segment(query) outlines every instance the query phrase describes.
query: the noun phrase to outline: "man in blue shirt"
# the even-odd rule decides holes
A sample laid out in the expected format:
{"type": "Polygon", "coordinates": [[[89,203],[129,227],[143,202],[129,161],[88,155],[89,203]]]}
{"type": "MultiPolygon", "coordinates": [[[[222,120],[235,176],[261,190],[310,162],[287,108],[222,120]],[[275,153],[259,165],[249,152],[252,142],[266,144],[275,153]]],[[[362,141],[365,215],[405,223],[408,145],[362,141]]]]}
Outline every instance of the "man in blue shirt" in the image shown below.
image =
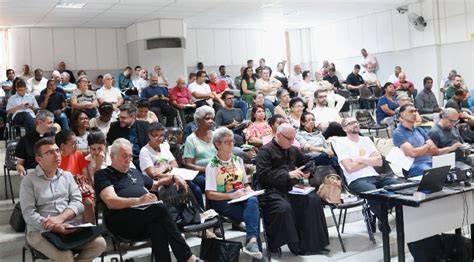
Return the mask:
{"type": "Polygon", "coordinates": [[[1,85],[3,90],[4,90],[6,94],[9,93],[12,88],[13,84],[13,80],[15,79],[15,71],[12,69],[7,69],[6,72],[7,79],[3,81],[2,81],[1,85]]]}
{"type": "Polygon", "coordinates": [[[132,68],[127,66],[123,71],[122,73],[118,74],[118,75],[115,82],[115,87],[117,87],[122,91],[126,90],[126,89],[134,87],[132,82],[131,77],[132,68]]]}
{"type": "Polygon", "coordinates": [[[159,86],[158,83],[158,78],[156,75],[152,75],[149,80],[150,85],[142,90],[140,97],[146,99],[150,102],[151,111],[153,111],[158,117],[162,116],[166,117],[166,127],[174,126],[174,121],[177,115],[177,110],[170,106],[169,101],[169,95],[167,87],[159,86]]]}
{"type": "Polygon", "coordinates": [[[393,133],[393,144],[403,150],[405,155],[414,158],[414,161],[411,167],[408,171],[410,177],[422,175],[424,170],[432,168],[432,155],[439,155],[439,149],[427,135],[421,127],[414,127],[417,111],[413,104],[407,104],[400,107],[400,123],[393,133]]]}
{"type": "Polygon", "coordinates": [[[20,78],[16,83],[16,94],[10,97],[8,100],[6,108],[8,114],[13,114],[12,119],[14,124],[25,126],[26,132],[28,132],[35,129],[35,110],[39,108],[35,97],[31,95],[26,93],[26,83],[20,78]]]}

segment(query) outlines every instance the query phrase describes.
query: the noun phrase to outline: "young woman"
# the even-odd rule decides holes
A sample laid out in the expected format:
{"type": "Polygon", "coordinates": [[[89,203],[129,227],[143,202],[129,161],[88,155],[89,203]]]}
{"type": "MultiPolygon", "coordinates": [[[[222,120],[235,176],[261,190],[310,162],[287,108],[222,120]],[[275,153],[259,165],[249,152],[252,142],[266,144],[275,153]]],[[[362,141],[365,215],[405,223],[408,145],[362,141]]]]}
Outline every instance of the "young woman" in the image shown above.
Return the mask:
{"type": "Polygon", "coordinates": [[[252,113],[251,122],[247,129],[246,134],[246,139],[247,143],[251,144],[258,147],[262,146],[263,138],[272,134],[272,129],[266,121],[265,114],[265,110],[263,106],[257,105],[252,108],[252,113]]]}
{"type": "Polygon", "coordinates": [[[81,151],[84,155],[88,155],[88,145],[87,138],[89,126],[89,118],[86,112],[82,110],[75,109],[73,112],[71,122],[71,130],[73,131],[77,138],[77,149],[81,151]]]}
{"type": "Polygon", "coordinates": [[[242,97],[248,104],[252,104],[252,100],[253,96],[256,92],[255,86],[256,80],[254,73],[253,75],[253,70],[251,67],[247,67],[244,71],[242,78],[241,84],[240,86],[242,90],[242,97]]]}

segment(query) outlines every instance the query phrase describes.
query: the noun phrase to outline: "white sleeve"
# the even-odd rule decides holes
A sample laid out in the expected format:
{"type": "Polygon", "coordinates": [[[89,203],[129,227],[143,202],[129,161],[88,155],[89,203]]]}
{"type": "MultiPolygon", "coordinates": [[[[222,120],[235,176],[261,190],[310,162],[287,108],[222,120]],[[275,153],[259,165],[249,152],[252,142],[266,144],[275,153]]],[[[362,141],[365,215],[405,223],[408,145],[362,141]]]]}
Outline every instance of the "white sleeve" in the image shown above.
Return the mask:
{"type": "Polygon", "coordinates": [[[103,92],[102,88],[104,88],[103,86],[101,89],[97,90],[96,93],[96,98],[99,99],[99,98],[102,99],[103,93],[103,92]]]}
{"type": "Polygon", "coordinates": [[[143,174],[146,174],[146,169],[154,166],[153,160],[150,153],[146,147],[144,147],[140,150],[139,159],[140,165],[140,169],[141,169],[143,174]]]}
{"type": "Polygon", "coordinates": [[[205,175],[205,190],[216,191],[217,191],[217,183],[216,179],[217,175],[217,167],[211,167],[211,162],[207,165],[205,175]]]}
{"type": "Polygon", "coordinates": [[[337,139],[333,145],[333,147],[337,156],[339,160],[340,161],[351,158],[349,152],[350,151],[346,149],[345,151],[343,148],[345,146],[343,146],[345,139],[343,138],[339,139],[337,139]]]}

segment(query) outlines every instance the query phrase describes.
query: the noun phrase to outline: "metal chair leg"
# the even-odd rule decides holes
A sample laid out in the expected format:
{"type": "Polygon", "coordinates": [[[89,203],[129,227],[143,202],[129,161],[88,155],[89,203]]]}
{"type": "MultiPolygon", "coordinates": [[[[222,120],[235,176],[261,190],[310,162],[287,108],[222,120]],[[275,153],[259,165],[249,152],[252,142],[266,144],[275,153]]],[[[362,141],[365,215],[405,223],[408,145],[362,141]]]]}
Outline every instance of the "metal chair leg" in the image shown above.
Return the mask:
{"type": "Polygon", "coordinates": [[[22,262],[25,262],[26,250],[25,246],[23,246],[22,249],[22,262]]]}
{"type": "Polygon", "coordinates": [[[346,210],[345,208],[343,217],[342,228],[341,233],[344,233],[346,219],[347,213],[347,208],[346,210]]]}
{"type": "Polygon", "coordinates": [[[6,169],[7,170],[6,166],[4,166],[4,177],[5,193],[5,199],[8,199],[8,191],[7,182],[7,178],[6,173],[7,173],[6,169]]]}
{"type": "Polygon", "coordinates": [[[343,252],[345,253],[346,251],[340,234],[339,229],[339,224],[337,223],[333,208],[332,207],[330,208],[333,219],[333,221],[334,221],[338,236],[341,247],[343,252]]]}
{"type": "Polygon", "coordinates": [[[10,191],[11,195],[12,203],[15,204],[14,197],[15,199],[12,185],[10,170],[8,169],[7,168],[7,172],[8,176],[7,174],[8,177],[7,178],[9,182],[10,191]]]}

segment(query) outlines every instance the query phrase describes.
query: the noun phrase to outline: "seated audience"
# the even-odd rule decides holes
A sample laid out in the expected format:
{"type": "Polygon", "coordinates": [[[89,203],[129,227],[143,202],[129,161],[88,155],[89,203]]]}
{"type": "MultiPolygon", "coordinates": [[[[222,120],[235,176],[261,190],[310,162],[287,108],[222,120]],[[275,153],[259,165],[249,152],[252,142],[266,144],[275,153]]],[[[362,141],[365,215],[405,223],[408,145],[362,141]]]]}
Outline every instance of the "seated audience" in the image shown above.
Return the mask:
{"type": "Polygon", "coordinates": [[[158,85],[158,77],[155,75],[151,75],[149,81],[150,82],[149,86],[143,89],[140,95],[141,99],[147,99],[149,102],[152,113],[153,112],[158,116],[162,116],[166,118],[166,126],[169,127],[174,126],[174,122],[176,118],[177,112],[174,108],[170,106],[169,100],[169,92],[167,87],[158,85]]]}
{"type": "Polygon", "coordinates": [[[245,135],[247,143],[255,146],[260,147],[262,143],[263,138],[272,134],[271,128],[266,121],[265,114],[265,109],[261,106],[257,105],[252,108],[252,113],[251,122],[246,130],[245,135]]]}
{"type": "Polygon", "coordinates": [[[23,178],[20,187],[20,200],[23,217],[27,226],[26,240],[30,246],[42,253],[54,261],[91,261],[102,254],[106,248],[106,242],[102,236],[97,237],[85,244],[77,248],[78,254],[74,255],[72,250],[62,251],[58,249],[50,242],[42,236],[42,232],[46,231],[50,231],[60,236],[64,236],[72,233],[75,231],[67,228],[69,223],[74,222],[81,222],[76,217],[83,212],[84,207],[81,201],[81,193],[71,173],[62,170],[58,166],[61,161],[60,150],[55,144],[53,138],[44,138],[35,143],[34,149],[35,155],[38,165],[35,170],[23,178]]]}
{"type": "Polygon", "coordinates": [[[465,89],[467,88],[463,85],[463,79],[461,75],[456,74],[452,77],[452,81],[448,82],[445,92],[446,101],[452,98],[453,97],[456,90],[465,89]]]}
{"type": "Polygon", "coordinates": [[[196,107],[196,104],[192,101],[192,97],[191,93],[186,85],[184,77],[180,75],[177,78],[176,82],[176,86],[171,89],[169,93],[169,97],[171,105],[178,109],[178,113],[181,119],[183,126],[193,120],[188,120],[186,116],[193,115],[196,107]]]}
{"type": "Polygon", "coordinates": [[[35,112],[39,107],[37,101],[34,96],[31,95],[26,92],[26,85],[23,80],[19,79],[16,83],[16,93],[9,98],[6,106],[7,114],[12,114],[12,120],[13,124],[17,125],[24,126],[27,131],[35,129],[35,112]]]}
{"type": "Polygon", "coordinates": [[[25,81],[28,89],[28,92],[35,97],[40,95],[41,91],[45,89],[47,87],[47,83],[48,79],[44,78],[43,75],[43,70],[39,68],[34,70],[34,77],[31,78],[25,81]]]}
{"type": "Polygon", "coordinates": [[[440,117],[440,121],[428,132],[428,135],[433,142],[439,149],[439,154],[445,154],[455,152],[455,157],[456,161],[460,161],[472,166],[472,158],[465,154],[465,151],[460,148],[464,142],[456,126],[459,121],[459,113],[455,109],[451,108],[446,108],[441,111],[440,117]]]}
{"type": "Polygon", "coordinates": [[[89,174],[88,169],[89,161],[86,160],[82,152],[76,149],[77,139],[74,133],[69,130],[63,130],[55,135],[55,144],[59,147],[61,156],[61,161],[59,168],[72,174],[81,191],[82,197],[82,202],[84,206],[84,210],[82,218],[85,222],[95,224],[95,194],[89,189],[93,189],[91,174],[89,174]]]}
{"type": "MultiPolygon", "coordinates": [[[[287,117],[277,114],[275,114],[268,119],[268,123],[272,130],[272,134],[265,136],[262,140],[262,145],[266,145],[268,143],[272,141],[272,140],[276,135],[277,130],[280,125],[284,123],[288,123],[287,117]]],[[[292,145],[298,148],[300,148],[301,147],[298,141],[295,138],[292,145]]]]}
{"type": "Polygon", "coordinates": [[[264,58],[260,58],[262,59],[259,59],[259,67],[256,69],[259,69],[263,71],[263,70],[267,69],[269,71],[269,75],[272,75],[272,69],[268,66],[265,65],[265,61],[266,62],[264,58]]]}
{"type": "Polygon", "coordinates": [[[168,79],[166,77],[163,73],[161,67],[162,66],[157,65],[154,67],[155,75],[157,76],[158,80],[158,85],[161,86],[168,87],[169,85],[168,79]]]}
{"type": "MultiPolygon", "coordinates": [[[[404,105],[411,104],[411,100],[408,96],[407,94],[401,94],[397,96],[398,107],[395,109],[395,113],[393,117],[393,119],[395,123],[396,124],[400,122],[400,107],[404,105]]],[[[420,115],[417,110],[416,115],[416,119],[415,124],[419,124],[422,123],[422,119],[420,115]]]]}
{"type": "Polygon", "coordinates": [[[208,74],[209,79],[209,83],[208,84],[212,92],[216,93],[218,95],[222,95],[220,94],[229,88],[229,86],[226,80],[220,80],[218,77],[216,72],[212,71],[208,74]]]}
{"type": "Polygon", "coordinates": [[[341,81],[336,74],[336,69],[331,67],[328,69],[328,73],[327,75],[323,77],[323,80],[327,81],[332,84],[335,88],[342,88],[341,81]]]}
{"type": "Polygon", "coordinates": [[[87,167],[88,173],[93,184],[94,181],[94,175],[98,170],[102,169],[107,168],[107,166],[111,164],[110,154],[107,149],[107,145],[106,138],[105,134],[100,131],[100,130],[96,128],[92,128],[89,133],[87,137],[88,144],[89,146],[89,150],[90,154],[85,157],[85,158],[89,163],[87,167]]]}
{"type": "Polygon", "coordinates": [[[94,83],[92,83],[91,88],[92,91],[96,91],[101,88],[104,84],[104,76],[102,75],[98,75],[94,83]]]}
{"type": "Polygon", "coordinates": [[[328,231],[321,199],[317,195],[312,193],[304,196],[287,194],[289,190],[302,179],[309,177],[310,173],[304,173],[298,168],[309,162],[309,157],[304,156],[298,148],[292,146],[296,133],[295,129],[289,124],[283,123],[278,128],[275,139],[259,149],[256,161],[257,168],[256,175],[257,182],[265,192],[259,199],[265,225],[268,243],[271,252],[275,252],[283,245],[287,244],[292,253],[296,255],[307,255],[327,252],[326,247],[329,243],[328,231]]]}
{"type": "Polygon", "coordinates": [[[54,115],[50,111],[44,110],[39,110],[36,115],[35,122],[35,128],[31,130],[26,130],[26,135],[21,137],[19,141],[15,150],[16,166],[16,171],[22,176],[26,176],[26,170],[34,168],[38,165],[35,158],[35,154],[33,149],[36,142],[43,137],[50,137],[55,135],[55,130],[53,129],[54,121],[54,115]]]}
{"type": "Polygon", "coordinates": [[[186,138],[183,155],[183,159],[186,167],[190,169],[199,171],[199,173],[192,182],[196,184],[201,188],[201,192],[205,190],[205,171],[206,167],[216,153],[216,149],[212,143],[212,130],[214,126],[214,120],[215,114],[213,108],[207,106],[203,106],[196,109],[194,116],[194,119],[197,126],[196,130],[186,138]]]}
{"type": "Polygon", "coordinates": [[[156,115],[153,111],[150,111],[150,103],[147,101],[149,100],[141,100],[137,102],[137,120],[140,120],[145,121],[149,123],[157,122],[159,121],[156,115]]]}
{"type": "Polygon", "coordinates": [[[304,105],[303,100],[299,97],[295,97],[290,100],[289,104],[290,108],[290,116],[288,117],[288,121],[297,131],[300,127],[300,123],[301,117],[304,111],[304,105]]]}
{"type": "Polygon", "coordinates": [[[384,84],[383,90],[385,91],[384,95],[379,98],[376,107],[376,119],[377,123],[381,124],[385,124],[389,126],[393,129],[395,125],[393,118],[395,111],[398,105],[397,101],[395,97],[395,89],[393,84],[389,82],[384,84]]]}
{"type": "MultiPolygon", "coordinates": [[[[328,97],[327,96],[328,107],[335,108],[337,112],[340,112],[344,105],[346,100],[346,98],[340,95],[335,91],[339,90],[333,85],[329,82],[321,79],[321,76],[319,72],[316,72],[315,75],[316,79],[315,82],[317,89],[319,89],[326,90],[328,97]]],[[[309,100],[308,98],[308,111],[311,111],[314,105],[314,98],[313,93],[310,98],[309,100]]]]}
{"type": "Polygon", "coordinates": [[[120,138],[124,138],[132,143],[133,163],[139,169],[139,153],[141,148],[145,146],[148,142],[148,122],[142,121],[136,119],[137,113],[137,109],[134,105],[130,104],[125,104],[120,107],[120,111],[118,121],[111,123],[109,131],[107,135],[107,141],[110,146],[116,139],[120,138]]]}
{"type": "Polygon", "coordinates": [[[68,119],[65,113],[66,109],[66,101],[62,93],[56,91],[57,87],[54,82],[54,80],[47,80],[47,88],[42,91],[40,96],[39,101],[41,108],[45,109],[51,112],[53,112],[54,116],[54,120],[60,125],[62,130],[68,130],[69,126],[68,119]]]}
{"type": "MultiPolygon", "coordinates": [[[[383,163],[382,157],[369,137],[363,137],[358,134],[360,133],[359,122],[353,117],[347,117],[342,122],[343,128],[347,135],[346,137],[337,138],[333,146],[336,153],[350,192],[355,194],[375,189],[382,188],[387,185],[399,183],[396,178],[380,175],[375,171],[374,167],[380,167],[383,163]]],[[[371,209],[379,220],[381,219],[381,206],[379,201],[368,200],[371,209]]],[[[382,229],[379,222],[379,229],[391,231],[389,228],[382,229]]]]}
{"type": "Polygon", "coordinates": [[[124,91],[127,89],[132,88],[134,87],[131,78],[132,68],[128,66],[122,71],[122,72],[117,75],[115,82],[115,87],[119,89],[120,91],[124,91]]]}
{"type": "Polygon", "coordinates": [[[434,80],[430,77],[424,77],[423,82],[424,88],[417,95],[415,99],[415,106],[420,114],[429,114],[441,112],[441,108],[438,105],[438,101],[437,103],[436,97],[432,91],[433,81],[434,80]]]}
{"type": "Polygon", "coordinates": [[[33,77],[32,73],[31,73],[29,65],[25,64],[22,67],[22,73],[17,77],[23,79],[23,81],[28,82],[26,81],[33,77]]]}
{"type": "Polygon", "coordinates": [[[137,88],[140,96],[142,90],[148,86],[149,86],[148,81],[148,74],[147,70],[143,68],[139,70],[138,76],[136,79],[132,80],[133,86],[137,88]]]}
{"type": "Polygon", "coordinates": [[[390,75],[387,81],[387,82],[394,83],[397,81],[398,81],[400,72],[402,72],[402,70],[400,66],[395,66],[394,69],[394,73],[390,75]]]}
{"type": "Polygon", "coordinates": [[[307,155],[314,161],[316,165],[330,165],[342,176],[342,172],[338,164],[338,160],[333,151],[330,144],[326,140],[321,132],[317,130],[314,123],[315,119],[313,114],[309,112],[304,112],[301,117],[301,124],[297,131],[296,139],[299,143],[302,151],[307,155]]]}
{"type": "Polygon", "coordinates": [[[242,111],[238,109],[234,108],[234,95],[232,91],[227,90],[223,92],[221,98],[224,102],[224,107],[218,111],[215,117],[215,122],[217,126],[224,126],[230,129],[235,133],[241,133],[242,127],[239,129],[236,127],[244,120],[242,111]]]}
{"type": "Polygon", "coordinates": [[[275,79],[279,80],[282,84],[282,88],[288,90],[288,78],[285,72],[284,73],[286,62],[288,61],[284,60],[282,61],[277,63],[276,69],[277,69],[275,73],[274,74],[275,79]]]}
{"type": "Polygon", "coordinates": [[[72,83],[76,83],[76,80],[74,76],[73,72],[67,69],[66,70],[66,65],[64,61],[62,61],[58,63],[58,67],[57,72],[60,74],[64,72],[67,72],[69,74],[70,78],[70,82],[72,83]]]}
{"type": "Polygon", "coordinates": [[[88,79],[84,77],[80,77],[77,82],[78,84],[78,89],[74,91],[71,97],[71,101],[70,102],[74,112],[76,110],[80,110],[85,111],[89,118],[95,118],[97,114],[98,101],[94,92],[88,89],[88,79]]]}
{"type": "Polygon", "coordinates": [[[351,92],[352,96],[359,96],[359,89],[367,86],[361,75],[359,73],[361,68],[359,64],[355,64],[353,70],[347,77],[346,80],[347,85],[347,89],[351,92]]]}
{"type": "Polygon", "coordinates": [[[101,130],[106,136],[108,132],[112,122],[116,121],[116,118],[111,117],[113,116],[114,109],[112,104],[107,102],[105,102],[100,105],[98,110],[100,115],[94,118],[90,119],[89,123],[89,127],[92,128],[97,128],[101,130]]]}
{"type": "Polygon", "coordinates": [[[76,89],[77,91],[77,85],[73,83],[70,82],[70,77],[69,73],[65,72],[61,73],[61,87],[66,93],[68,95],[72,94],[76,89]]]}
{"type": "Polygon", "coordinates": [[[460,89],[455,91],[454,95],[448,100],[445,107],[448,108],[453,108],[458,111],[459,115],[459,118],[464,122],[470,123],[472,126],[474,123],[474,116],[466,112],[463,111],[465,110],[469,110],[469,107],[467,103],[468,92],[464,89],[460,89]]]}
{"type": "Polygon", "coordinates": [[[5,94],[11,95],[11,92],[13,88],[13,82],[15,79],[15,71],[12,69],[7,69],[6,71],[6,75],[7,79],[1,82],[1,86],[3,91],[3,96],[5,96],[5,94]]]}
{"type": "Polygon", "coordinates": [[[396,94],[399,95],[403,93],[407,94],[411,99],[412,96],[416,97],[416,90],[414,86],[413,82],[410,81],[406,79],[406,76],[404,72],[400,72],[399,74],[398,81],[394,82],[394,86],[396,91],[396,94]]]}
{"type": "Polygon", "coordinates": [[[246,228],[246,242],[244,252],[258,259],[262,258],[262,254],[259,248],[260,224],[260,217],[257,197],[253,196],[244,201],[233,204],[228,203],[229,200],[238,198],[252,192],[253,191],[248,181],[243,161],[240,157],[233,155],[234,138],[233,132],[225,127],[221,127],[213,133],[212,142],[217,149],[217,153],[208,164],[206,168],[206,197],[209,201],[210,207],[214,209],[218,213],[231,219],[245,222],[246,228]]]}
{"type": "Polygon", "coordinates": [[[339,114],[335,108],[330,108],[327,101],[328,95],[326,91],[322,89],[319,89],[314,92],[315,103],[315,107],[311,111],[315,118],[315,124],[316,128],[324,132],[329,128],[330,124],[334,122],[339,124],[342,120],[339,114]]]}
{"type": "Polygon", "coordinates": [[[300,97],[308,99],[313,97],[313,95],[317,88],[315,82],[311,81],[311,74],[309,70],[305,70],[307,71],[303,71],[302,75],[303,79],[300,83],[299,85],[298,92],[300,97]]]}
{"type": "Polygon", "coordinates": [[[274,102],[276,98],[276,93],[278,89],[282,86],[281,82],[272,77],[271,79],[270,75],[270,71],[266,68],[262,70],[262,77],[256,81],[255,86],[256,90],[264,93],[266,99],[271,100],[269,101],[274,102]]]}
{"type": "Polygon", "coordinates": [[[122,105],[124,101],[121,94],[119,89],[114,87],[113,84],[113,78],[111,74],[105,74],[103,78],[103,84],[102,88],[98,89],[97,92],[97,99],[100,105],[101,104],[105,102],[111,103],[116,111],[118,111],[118,108],[122,105]]]}
{"type": "MultiPolygon", "coordinates": [[[[237,75],[234,80],[234,84],[237,89],[237,90],[241,90],[241,84],[242,80],[246,67],[241,67],[240,70],[240,75],[237,75]]],[[[243,98],[243,93],[241,93],[241,97],[243,98]]]]}
{"type": "Polygon", "coordinates": [[[293,72],[289,75],[288,80],[288,87],[289,91],[293,93],[297,93],[299,90],[300,83],[303,81],[302,73],[302,69],[301,65],[297,64],[293,66],[293,72]]]}
{"type": "Polygon", "coordinates": [[[251,67],[247,67],[244,71],[241,82],[240,87],[242,91],[242,97],[250,106],[252,103],[252,99],[253,97],[256,93],[255,84],[257,80],[254,74],[253,75],[253,70],[251,67]]]}
{"type": "Polygon", "coordinates": [[[381,85],[376,74],[375,73],[375,65],[369,63],[366,68],[367,70],[366,71],[362,76],[367,85],[373,92],[374,88],[381,88],[381,85]]]}
{"type": "Polygon", "coordinates": [[[414,158],[414,162],[408,171],[410,177],[422,175],[424,170],[432,168],[432,155],[439,155],[439,150],[437,147],[421,127],[415,126],[417,109],[411,104],[400,106],[400,123],[394,131],[393,134],[393,140],[394,146],[398,147],[403,151],[405,155],[414,158]]]}
{"type": "Polygon", "coordinates": [[[85,155],[88,155],[88,144],[87,139],[89,127],[89,118],[86,112],[81,110],[75,110],[72,115],[71,120],[71,130],[75,133],[77,141],[76,147],[79,150],[85,155]]]}
{"type": "Polygon", "coordinates": [[[192,95],[192,99],[198,108],[199,107],[205,105],[212,106],[216,112],[223,107],[224,103],[216,93],[211,91],[211,89],[208,84],[204,83],[207,77],[205,71],[197,71],[196,78],[195,82],[189,84],[188,88],[192,95]]]}
{"type": "Polygon", "coordinates": [[[284,89],[279,89],[276,94],[276,96],[279,102],[278,106],[276,106],[274,110],[275,114],[278,114],[282,116],[289,117],[291,112],[289,102],[290,104],[290,96],[288,90],[284,89]]]}
{"type": "MultiPolygon", "coordinates": [[[[253,107],[258,106],[264,107],[265,109],[265,114],[266,118],[267,118],[271,117],[273,113],[272,113],[270,108],[266,107],[266,102],[270,100],[268,100],[264,98],[264,94],[261,92],[257,92],[253,97],[252,108],[251,108],[248,109],[246,119],[251,119],[252,115],[252,109],[253,107]]],[[[271,107],[274,108],[273,103],[269,103],[273,106],[271,107]]]]}
{"type": "MultiPolygon", "coordinates": [[[[196,257],[192,253],[188,245],[181,235],[176,223],[172,220],[164,203],[152,204],[157,201],[157,195],[148,191],[157,192],[160,186],[174,184],[172,176],[155,181],[139,172],[138,170],[129,168],[130,162],[133,156],[131,143],[125,139],[119,138],[111,145],[111,156],[112,162],[110,166],[95,173],[95,190],[98,195],[105,204],[104,219],[108,229],[114,234],[126,238],[150,238],[152,243],[152,251],[155,261],[172,261],[169,249],[170,245],[177,261],[196,261],[196,257]],[[150,204],[150,206],[143,210],[130,207],[141,204],[150,204]]],[[[187,190],[187,185],[185,184],[176,184],[179,189],[187,190]]]]}

